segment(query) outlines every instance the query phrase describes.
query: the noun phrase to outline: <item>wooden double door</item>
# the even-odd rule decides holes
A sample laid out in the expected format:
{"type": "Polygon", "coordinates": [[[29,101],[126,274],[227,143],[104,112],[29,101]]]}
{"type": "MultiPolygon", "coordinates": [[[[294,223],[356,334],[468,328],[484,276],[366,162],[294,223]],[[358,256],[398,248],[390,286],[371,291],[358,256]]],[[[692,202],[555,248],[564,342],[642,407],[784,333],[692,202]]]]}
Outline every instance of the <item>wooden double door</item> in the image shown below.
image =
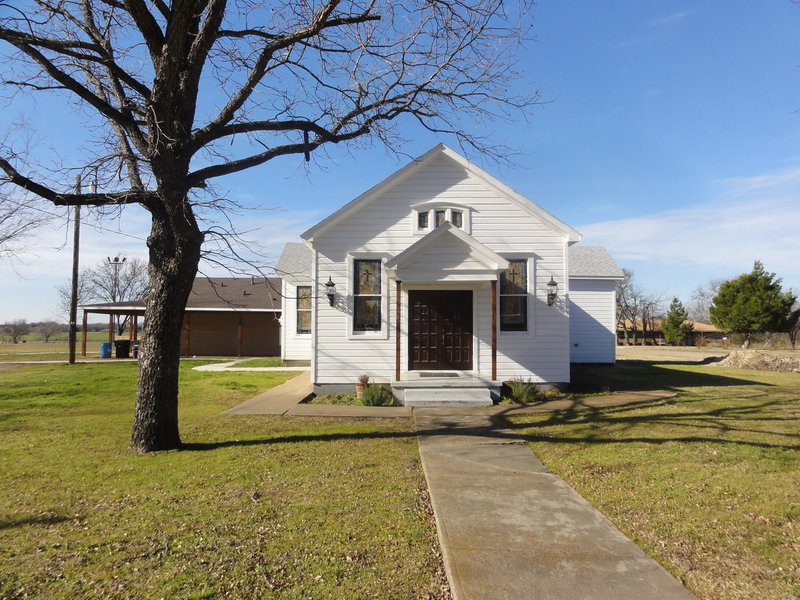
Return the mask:
{"type": "Polygon", "coordinates": [[[451,290],[409,290],[409,370],[471,370],[473,351],[473,296],[471,291],[451,290]]]}

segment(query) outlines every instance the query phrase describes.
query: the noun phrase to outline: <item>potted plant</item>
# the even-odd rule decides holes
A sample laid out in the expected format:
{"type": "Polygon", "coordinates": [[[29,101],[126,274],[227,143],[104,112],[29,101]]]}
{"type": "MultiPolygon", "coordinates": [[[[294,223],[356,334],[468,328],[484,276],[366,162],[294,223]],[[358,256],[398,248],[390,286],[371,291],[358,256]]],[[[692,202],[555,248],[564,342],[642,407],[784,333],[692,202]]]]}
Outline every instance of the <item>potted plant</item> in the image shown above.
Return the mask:
{"type": "Polygon", "coordinates": [[[365,389],[369,382],[369,375],[360,375],[359,378],[359,382],[355,384],[356,397],[361,398],[365,389]]]}

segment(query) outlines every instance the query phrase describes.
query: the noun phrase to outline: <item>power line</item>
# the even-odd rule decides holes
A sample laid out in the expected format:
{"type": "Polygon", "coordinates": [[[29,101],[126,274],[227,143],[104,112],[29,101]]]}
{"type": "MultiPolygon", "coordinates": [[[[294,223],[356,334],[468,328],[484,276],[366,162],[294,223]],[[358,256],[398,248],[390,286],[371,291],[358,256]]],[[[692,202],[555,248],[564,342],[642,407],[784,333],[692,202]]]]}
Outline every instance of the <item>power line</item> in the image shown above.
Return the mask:
{"type": "MultiPolygon", "coordinates": [[[[107,228],[100,225],[88,223],[84,221],[82,224],[97,231],[119,235],[140,241],[146,242],[146,238],[140,237],[120,231],[107,228]]],[[[18,208],[24,208],[36,211],[51,217],[55,216],[52,213],[42,208],[6,198],[4,202],[13,204],[18,208]]]]}

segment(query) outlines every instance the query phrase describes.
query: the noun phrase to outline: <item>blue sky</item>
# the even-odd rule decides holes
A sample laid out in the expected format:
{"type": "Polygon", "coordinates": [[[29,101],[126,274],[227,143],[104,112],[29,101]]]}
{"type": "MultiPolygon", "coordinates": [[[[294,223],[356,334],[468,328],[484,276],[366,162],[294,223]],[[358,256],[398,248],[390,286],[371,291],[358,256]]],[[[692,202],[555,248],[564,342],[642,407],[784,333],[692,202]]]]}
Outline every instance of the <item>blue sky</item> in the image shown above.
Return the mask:
{"type": "MultiPolygon", "coordinates": [[[[755,258],[783,278],[785,285],[800,289],[800,54],[797,50],[800,6],[788,0],[687,2],[540,0],[533,15],[535,42],[528,44],[520,60],[525,84],[539,89],[545,102],[520,122],[492,124],[482,132],[519,150],[515,168],[497,165],[472,154],[469,158],[585,235],[582,244],[605,244],[620,265],[632,269],[643,286],[668,298],[676,295],[686,302],[694,288],[712,278],[728,278],[750,269],[755,258]]],[[[220,190],[240,202],[274,209],[252,212],[240,221],[262,245],[267,262],[276,259],[284,243],[402,166],[405,161],[375,147],[332,154],[330,163],[308,169],[299,158],[286,158],[219,181],[220,190]]],[[[55,228],[38,230],[19,259],[0,261],[0,320],[54,318],[56,310],[55,284],[67,282],[71,257],[64,217],[55,228]]],[[[84,226],[81,265],[90,266],[114,252],[145,258],[146,214],[127,208],[122,218],[104,221],[103,231],[84,226]]],[[[23,110],[43,127],[37,142],[60,153],[76,134],[52,105],[38,103],[23,110]]],[[[439,141],[453,145],[453,139],[433,137],[406,123],[402,131],[412,141],[401,149],[408,155],[417,157],[439,141]]]]}

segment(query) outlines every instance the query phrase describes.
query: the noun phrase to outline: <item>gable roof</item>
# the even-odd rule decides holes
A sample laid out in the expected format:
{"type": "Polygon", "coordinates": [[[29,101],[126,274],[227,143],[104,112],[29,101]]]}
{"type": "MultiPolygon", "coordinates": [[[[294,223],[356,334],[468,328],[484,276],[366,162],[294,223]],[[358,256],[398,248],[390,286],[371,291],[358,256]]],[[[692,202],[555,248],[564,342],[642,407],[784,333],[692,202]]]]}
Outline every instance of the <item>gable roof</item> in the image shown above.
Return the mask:
{"type": "Polygon", "coordinates": [[[301,242],[287,242],[275,267],[275,271],[280,277],[293,276],[305,276],[310,277],[311,271],[311,251],[305,243],[301,242]]]}
{"type": "Polygon", "coordinates": [[[620,279],[624,278],[624,274],[605,248],[601,246],[572,246],[568,248],[569,278],[591,278],[620,279]]]}
{"type": "Polygon", "coordinates": [[[581,234],[520,194],[445,145],[440,143],[419,157],[415,159],[332,214],[301,234],[301,239],[310,240],[319,234],[370,202],[380,195],[443,155],[461,167],[492,190],[506,198],[533,216],[538,218],[553,229],[566,235],[569,242],[573,243],[581,240],[581,234]]]}
{"type": "MultiPolygon", "coordinates": [[[[209,311],[228,311],[277,312],[281,311],[281,280],[277,278],[249,277],[245,278],[225,277],[201,277],[196,277],[187,302],[186,310],[190,312],[209,311]]],[[[81,305],[82,309],[96,312],[123,311],[127,310],[140,313],[145,310],[145,300],[112,303],[97,303],[81,305]]]]}
{"type": "Polygon", "coordinates": [[[475,254],[477,258],[488,270],[497,271],[508,267],[508,261],[472,237],[450,223],[445,222],[394,257],[386,262],[386,269],[395,269],[410,262],[419,255],[423,254],[427,248],[432,246],[443,237],[450,236],[470,249],[475,254]]]}

